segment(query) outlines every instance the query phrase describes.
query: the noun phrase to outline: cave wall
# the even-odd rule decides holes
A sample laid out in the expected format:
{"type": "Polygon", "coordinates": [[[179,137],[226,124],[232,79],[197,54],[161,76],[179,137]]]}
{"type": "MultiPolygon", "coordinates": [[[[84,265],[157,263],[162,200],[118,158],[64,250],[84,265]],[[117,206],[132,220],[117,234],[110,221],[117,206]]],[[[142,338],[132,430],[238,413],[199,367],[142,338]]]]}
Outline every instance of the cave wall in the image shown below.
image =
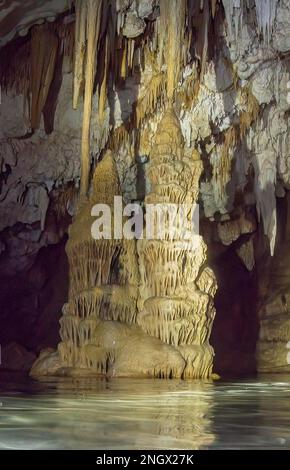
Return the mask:
{"type": "MultiPolygon", "coordinates": [[[[258,367],[255,354],[256,343],[259,333],[258,309],[263,320],[265,299],[272,291],[272,284],[264,280],[263,272],[275,263],[281,252],[278,225],[286,223],[277,221],[277,197],[283,198],[289,187],[289,53],[290,8],[286,0],[271,2],[236,2],[225,0],[221,2],[205,2],[208,8],[194,10],[197,20],[189,16],[193,33],[192,43],[185,39],[187,54],[180,69],[180,78],[175,91],[175,111],[179,119],[187,153],[196,147],[201,155],[204,169],[200,184],[200,202],[203,235],[209,248],[208,262],[215,272],[220,287],[216,299],[217,314],[212,337],[216,352],[217,372],[238,372],[254,371],[258,367]],[[198,22],[207,26],[206,32],[199,34],[198,22]]],[[[0,155],[1,168],[0,181],[0,258],[3,304],[9,304],[9,293],[39,263],[42,256],[54,257],[57,252],[65,265],[64,243],[70,219],[74,215],[81,176],[81,148],[83,113],[83,96],[80,92],[78,109],[72,110],[72,91],[74,80],[74,66],[67,36],[61,37],[62,25],[74,24],[74,8],[66,11],[67,3],[53,14],[41,14],[44,27],[58,13],[62,13],[58,29],[59,51],[63,52],[56,63],[50,93],[57,93],[52,123],[48,129],[44,111],[38,128],[32,133],[25,93],[17,81],[7,86],[5,54],[1,56],[0,155]]],[[[128,1],[118,2],[116,14],[117,30],[120,36],[116,51],[121,67],[116,80],[108,76],[102,117],[99,112],[102,74],[96,79],[90,127],[90,164],[93,169],[108,145],[113,151],[125,202],[143,200],[150,191],[148,175],[150,146],[165,108],[166,98],[166,63],[162,62],[160,36],[160,2],[154,0],[128,1]]],[[[1,34],[3,44],[16,35],[15,41],[27,41],[40,13],[35,10],[34,14],[23,16],[24,32],[20,34],[14,24],[6,22],[7,30],[1,34]]],[[[42,314],[37,307],[27,312],[27,295],[18,294],[19,304],[10,309],[11,325],[23,308],[31,321],[42,314]]],[[[43,346],[55,346],[58,337],[43,341],[40,337],[32,346],[25,338],[25,346],[37,352],[43,346]]],[[[20,341],[18,333],[14,338],[8,327],[3,329],[3,338],[20,341]]],[[[53,323],[60,317],[59,300],[56,304],[53,323]]],[[[66,290],[65,285],[60,296],[65,302],[66,290]]]]}
{"type": "Polygon", "coordinates": [[[260,327],[257,348],[257,366],[259,371],[266,373],[272,372],[276,373],[281,372],[286,374],[289,370],[289,351],[290,347],[289,330],[289,237],[289,219],[290,197],[288,190],[286,196],[277,201],[277,234],[278,236],[276,249],[273,257],[269,258],[264,251],[260,264],[261,270],[264,270],[260,277],[259,302],[258,314],[260,327]],[[265,266],[268,268],[265,272],[265,266]]]}

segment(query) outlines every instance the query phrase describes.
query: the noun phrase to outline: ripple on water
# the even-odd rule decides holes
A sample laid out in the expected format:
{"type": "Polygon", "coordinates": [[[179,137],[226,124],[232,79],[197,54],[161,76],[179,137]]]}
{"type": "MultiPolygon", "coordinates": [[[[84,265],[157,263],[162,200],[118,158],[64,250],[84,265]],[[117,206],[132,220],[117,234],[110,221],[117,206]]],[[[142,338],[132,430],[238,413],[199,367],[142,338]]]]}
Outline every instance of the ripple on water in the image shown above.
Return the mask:
{"type": "Polygon", "coordinates": [[[249,381],[219,382],[118,379],[108,380],[82,379],[50,379],[39,382],[23,376],[0,375],[0,449],[180,449],[226,449],[277,448],[290,449],[290,411],[288,406],[290,397],[290,381],[279,376],[279,380],[267,377],[249,381]]]}

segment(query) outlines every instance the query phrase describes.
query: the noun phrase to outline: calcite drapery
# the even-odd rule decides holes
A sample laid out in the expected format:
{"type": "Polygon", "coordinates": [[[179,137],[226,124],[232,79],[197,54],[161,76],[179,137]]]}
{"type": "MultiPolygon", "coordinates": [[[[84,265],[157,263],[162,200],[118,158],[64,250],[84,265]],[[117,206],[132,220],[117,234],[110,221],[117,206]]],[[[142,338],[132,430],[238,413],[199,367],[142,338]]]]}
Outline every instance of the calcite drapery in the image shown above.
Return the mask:
{"type": "MultiPolygon", "coordinates": [[[[180,226],[176,217],[175,226],[169,226],[164,239],[138,240],[138,249],[141,278],[138,322],[146,333],[156,337],[178,349],[186,361],[185,377],[207,377],[211,374],[213,351],[208,342],[215,313],[212,297],[215,292],[216,281],[209,268],[203,269],[206,258],[206,247],[202,238],[194,233],[191,239],[185,240],[183,236],[185,225],[180,226]]],[[[189,209],[187,217],[188,230],[192,232],[192,211],[198,195],[198,184],[202,168],[202,163],[196,150],[191,158],[185,156],[183,139],[180,126],[173,109],[169,109],[160,122],[151,156],[151,162],[148,176],[151,183],[151,192],[146,198],[146,203],[155,204],[185,204],[189,209]]]]}

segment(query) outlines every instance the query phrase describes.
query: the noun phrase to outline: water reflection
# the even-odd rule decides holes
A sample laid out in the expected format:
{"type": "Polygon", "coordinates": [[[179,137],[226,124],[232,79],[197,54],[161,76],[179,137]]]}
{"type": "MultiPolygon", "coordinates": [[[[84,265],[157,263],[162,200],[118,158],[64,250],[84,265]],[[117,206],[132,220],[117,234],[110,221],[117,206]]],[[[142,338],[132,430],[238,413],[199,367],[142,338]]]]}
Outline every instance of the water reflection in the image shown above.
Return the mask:
{"type": "Polygon", "coordinates": [[[110,381],[90,379],[52,379],[39,382],[23,377],[1,375],[0,380],[0,449],[14,448],[25,449],[170,449],[245,448],[290,448],[290,413],[289,409],[290,387],[289,381],[280,382],[265,378],[261,381],[219,383],[194,381],[190,382],[181,381],[116,379],[110,381]]]}

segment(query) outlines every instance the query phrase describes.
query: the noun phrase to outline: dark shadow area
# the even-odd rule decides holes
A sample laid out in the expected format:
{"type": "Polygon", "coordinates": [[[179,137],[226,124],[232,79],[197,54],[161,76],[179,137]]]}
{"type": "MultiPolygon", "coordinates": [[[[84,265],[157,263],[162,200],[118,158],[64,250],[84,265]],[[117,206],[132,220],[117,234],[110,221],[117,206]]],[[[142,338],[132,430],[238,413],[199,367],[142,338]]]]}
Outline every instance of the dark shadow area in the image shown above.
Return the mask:
{"type": "Polygon", "coordinates": [[[238,257],[233,246],[224,250],[219,257],[211,261],[213,246],[209,246],[209,262],[214,271],[217,278],[218,290],[215,299],[216,312],[211,338],[211,343],[215,351],[214,366],[214,371],[223,376],[227,375],[236,376],[249,375],[255,373],[256,369],[256,362],[255,353],[259,327],[257,312],[258,281],[256,271],[249,272],[238,257]]]}
{"type": "Polygon", "coordinates": [[[0,343],[3,348],[10,343],[15,342],[30,351],[38,354],[41,349],[47,347],[56,347],[59,341],[59,321],[63,304],[66,302],[68,293],[68,263],[65,251],[66,236],[60,243],[40,249],[31,267],[11,277],[0,275],[0,343]]]}

